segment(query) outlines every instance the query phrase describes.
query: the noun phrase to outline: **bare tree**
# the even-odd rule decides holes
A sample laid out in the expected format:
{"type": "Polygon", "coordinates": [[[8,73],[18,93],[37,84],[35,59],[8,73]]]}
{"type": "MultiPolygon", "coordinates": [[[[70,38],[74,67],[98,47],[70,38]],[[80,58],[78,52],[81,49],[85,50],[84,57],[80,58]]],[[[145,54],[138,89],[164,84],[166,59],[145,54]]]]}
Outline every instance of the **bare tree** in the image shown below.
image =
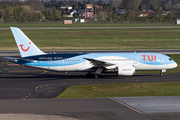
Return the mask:
{"type": "Polygon", "coordinates": [[[98,11],[96,15],[96,18],[99,20],[104,20],[102,21],[106,20],[107,14],[107,12],[105,11],[98,11]]]}

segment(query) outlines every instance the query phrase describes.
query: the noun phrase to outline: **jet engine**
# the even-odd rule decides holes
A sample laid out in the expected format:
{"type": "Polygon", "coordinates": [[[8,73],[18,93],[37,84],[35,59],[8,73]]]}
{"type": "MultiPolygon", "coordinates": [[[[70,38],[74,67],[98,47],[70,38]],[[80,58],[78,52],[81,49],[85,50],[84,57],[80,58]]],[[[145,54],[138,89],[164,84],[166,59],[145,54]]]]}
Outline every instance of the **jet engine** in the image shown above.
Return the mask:
{"type": "Polygon", "coordinates": [[[132,65],[122,65],[124,66],[120,66],[116,67],[118,68],[118,76],[131,76],[135,74],[135,67],[132,65]]]}

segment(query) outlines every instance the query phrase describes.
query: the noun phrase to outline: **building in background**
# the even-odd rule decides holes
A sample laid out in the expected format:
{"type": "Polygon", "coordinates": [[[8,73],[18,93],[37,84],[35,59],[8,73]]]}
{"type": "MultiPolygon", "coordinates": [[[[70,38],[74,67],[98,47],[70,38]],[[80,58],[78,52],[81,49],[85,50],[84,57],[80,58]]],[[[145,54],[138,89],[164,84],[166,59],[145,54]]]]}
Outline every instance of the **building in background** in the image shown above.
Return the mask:
{"type": "Polygon", "coordinates": [[[175,24],[180,24],[180,18],[176,18],[175,20],[175,24]]]}
{"type": "Polygon", "coordinates": [[[85,20],[86,22],[94,19],[94,14],[93,5],[91,4],[86,4],[85,13],[85,20]]]}
{"type": "Polygon", "coordinates": [[[151,17],[154,13],[155,14],[157,13],[154,11],[148,11],[142,10],[144,11],[138,11],[139,17],[148,17],[146,16],[151,15],[151,17]]]}

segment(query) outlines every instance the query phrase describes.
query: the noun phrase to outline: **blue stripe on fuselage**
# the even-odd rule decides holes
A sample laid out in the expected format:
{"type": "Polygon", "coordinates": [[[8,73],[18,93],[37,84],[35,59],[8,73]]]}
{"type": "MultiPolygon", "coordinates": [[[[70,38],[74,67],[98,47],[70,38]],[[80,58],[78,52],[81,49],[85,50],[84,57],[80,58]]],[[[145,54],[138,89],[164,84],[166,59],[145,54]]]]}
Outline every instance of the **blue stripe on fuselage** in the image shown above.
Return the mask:
{"type": "Polygon", "coordinates": [[[53,61],[66,59],[74,57],[81,55],[88,54],[86,53],[73,53],[65,54],[61,53],[63,54],[46,54],[34,56],[26,57],[21,58],[24,59],[33,60],[44,61],[48,61],[52,60],[53,61]]]}
{"type": "MultiPolygon", "coordinates": [[[[162,65],[174,63],[174,61],[172,60],[168,60],[171,58],[167,56],[162,54],[154,53],[72,53],[70,54],[48,54],[35,56],[22,58],[22,59],[33,60],[36,62],[24,61],[18,61],[16,60],[17,63],[22,64],[33,66],[66,66],[78,64],[88,60],[82,59],[85,58],[89,58],[96,59],[94,58],[104,57],[105,60],[106,56],[112,56],[112,60],[114,56],[115,57],[122,57],[128,59],[133,60],[140,63],[144,64],[153,65],[162,65]]],[[[112,61],[107,61],[110,62],[112,61]]]]}

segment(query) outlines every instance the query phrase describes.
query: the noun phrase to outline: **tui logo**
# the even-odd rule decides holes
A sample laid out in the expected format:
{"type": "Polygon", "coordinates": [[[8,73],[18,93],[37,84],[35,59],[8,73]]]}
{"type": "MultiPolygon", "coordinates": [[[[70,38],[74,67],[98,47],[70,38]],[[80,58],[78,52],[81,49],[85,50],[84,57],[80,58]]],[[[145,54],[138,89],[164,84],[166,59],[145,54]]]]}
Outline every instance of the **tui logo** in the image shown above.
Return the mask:
{"type": "MultiPolygon", "coordinates": [[[[27,49],[24,49],[23,46],[25,45],[20,44],[22,45],[19,45],[24,52],[27,52],[30,48],[30,47],[29,45],[27,49]]],[[[28,43],[31,44],[31,42],[28,43]]]]}
{"type": "Polygon", "coordinates": [[[150,55],[152,56],[148,55],[140,55],[142,56],[144,61],[149,60],[150,61],[156,61],[156,55],[150,55]],[[147,58],[148,56],[148,59],[147,58]]]}

